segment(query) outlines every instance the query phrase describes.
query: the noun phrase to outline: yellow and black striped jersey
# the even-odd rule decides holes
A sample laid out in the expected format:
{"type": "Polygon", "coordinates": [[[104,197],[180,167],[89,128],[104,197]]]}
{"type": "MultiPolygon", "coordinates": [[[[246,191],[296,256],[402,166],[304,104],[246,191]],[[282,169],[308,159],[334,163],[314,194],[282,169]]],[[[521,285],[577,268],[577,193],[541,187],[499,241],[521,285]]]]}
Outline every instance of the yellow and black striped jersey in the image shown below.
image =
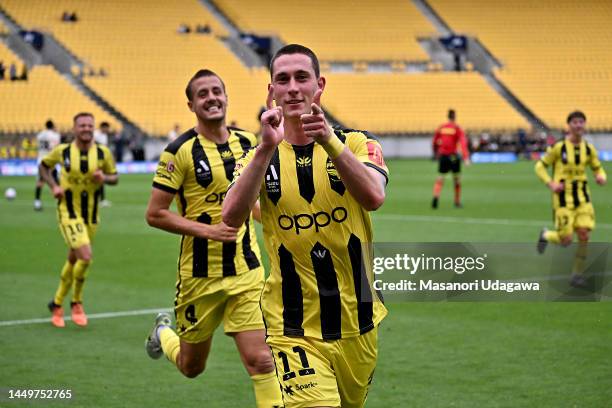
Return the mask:
{"type": "MultiPolygon", "coordinates": [[[[370,215],[347,191],[332,161],[322,147],[314,142],[304,146],[292,145],[283,140],[279,145],[268,167],[260,193],[260,201],[265,244],[270,258],[271,270],[263,291],[261,303],[268,335],[305,336],[326,339],[336,339],[357,336],[374,328],[386,316],[386,309],[370,288],[371,276],[371,252],[362,248],[373,240],[370,215]]],[[[344,129],[335,131],[338,136],[360,161],[387,177],[388,173],[378,141],[367,132],[344,129]]],[[[234,177],[234,183],[253,157],[254,148],[237,165],[234,177]]]]}
{"type": "MultiPolygon", "coordinates": [[[[257,142],[253,134],[233,128],[228,128],[230,135],[226,143],[216,144],[192,129],[183,134],[167,146],[161,155],[153,182],[154,187],[176,195],[177,208],[181,215],[187,219],[207,224],[216,224],[221,222],[221,214],[222,204],[232,177],[236,161],[257,142]]],[[[238,232],[238,238],[236,242],[225,243],[186,235],[182,237],[179,261],[179,273],[185,277],[217,277],[237,275],[261,267],[260,253],[252,220],[249,218],[238,232]]]]}
{"type": "Polygon", "coordinates": [[[62,167],[60,185],[64,190],[64,197],[58,201],[58,218],[63,219],[74,219],[81,218],[85,224],[95,224],[99,223],[98,206],[102,185],[94,182],[93,173],[100,168],[106,174],[111,175],[117,173],[113,157],[108,147],[94,143],[88,151],[80,151],[75,142],[67,144],[57,145],[51,152],[42,159],[42,163],[48,168],[52,168],[59,163],[62,167]]]}
{"type": "Polygon", "coordinates": [[[605,176],[605,172],[599,160],[597,151],[592,144],[582,140],[579,145],[575,145],[567,139],[565,139],[548,148],[546,153],[540,160],[545,168],[536,171],[541,180],[548,184],[551,178],[545,169],[551,165],[553,174],[552,178],[555,182],[563,182],[565,187],[564,191],[553,194],[553,208],[567,207],[571,209],[577,208],[582,203],[587,203],[591,201],[591,195],[587,180],[586,167],[589,166],[595,175],[601,174],[605,176]]]}

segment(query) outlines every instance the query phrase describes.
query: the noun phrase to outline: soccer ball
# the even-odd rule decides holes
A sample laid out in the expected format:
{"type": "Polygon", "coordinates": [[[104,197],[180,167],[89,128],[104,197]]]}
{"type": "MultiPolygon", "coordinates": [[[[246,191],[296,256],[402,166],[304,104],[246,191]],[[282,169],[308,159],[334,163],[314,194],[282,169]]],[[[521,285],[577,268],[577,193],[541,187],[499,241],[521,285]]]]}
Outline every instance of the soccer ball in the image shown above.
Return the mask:
{"type": "Polygon", "coordinates": [[[16,198],[17,193],[15,189],[12,187],[10,187],[5,190],[5,198],[10,201],[16,198]]]}

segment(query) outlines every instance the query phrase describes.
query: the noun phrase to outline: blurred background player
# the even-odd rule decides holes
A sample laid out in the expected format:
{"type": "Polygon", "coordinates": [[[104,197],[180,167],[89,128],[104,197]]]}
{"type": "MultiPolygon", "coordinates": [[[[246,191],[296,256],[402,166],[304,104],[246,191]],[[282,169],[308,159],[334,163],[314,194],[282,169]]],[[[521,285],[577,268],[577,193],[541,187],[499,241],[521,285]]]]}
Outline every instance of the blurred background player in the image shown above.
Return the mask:
{"type": "Polygon", "coordinates": [[[59,226],[65,241],[69,248],[68,256],[62,270],[59,286],[53,299],[48,305],[52,315],[52,324],[57,327],[65,327],[62,304],[67,293],[72,288],[72,298],[71,303],[72,319],[78,326],[87,326],[87,319],[82,304],[82,292],[88,268],[92,260],[92,243],[99,223],[98,210],[98,203],[100,195],[100,187],[104,184],[117,184],[118,178],[113,158],[109,148],[94,143],[94,118],[91,113],[81,112],[73,118],[75,140],[69,144],[60,144],[44,157],[39,167],[40,174],[50,187],[54,197],[58,199],[58,218],[59,226]],[[52,169],[58,163],[63,166],[59,186],[52,175],[52,169]]]}
{"type": "Polygon", "coordinates": [[[241,226],[259,197],[266,249],[270,257],[271,270],[261,297],[261,305],[266,325],[266,340],[275,357],[278,379],[284,392],[285,407],[333,407],[354,408],[363,407],[376,365],[378,352],[378,326],[387,312],[382,302],[374,301],[364,264],[371,254],[362,250],[362,244],[373,241],[370,213],[383,205],[388,173],[378,141],[369,132],[354,130],[332,130],[320,106],[320,100],[327,80],[321,76],[318,59],[310,49],[295,43],[280,48],[271,61],[271,81],[266,110],[261,117],[262,133],[260,145],[248,153],[237,165],[233,183],[224,202],[223,219],[230,226],[241,226]]]}
{"type": "Polygon", "coordinates": [[[221,221],[221,206],[232,178],[236,160],[256,144],[256,136],[250,133],[226,126],[227,97],[224,82],[211,70],[200,70],[190,80],[186,88],[188,107],[197,117],[197,127],[190,129],[168,145],[160,158],[146,215],[149,225],[173,233],[182,235],[175,306],[176,333],[170,328],[171,320],[169,314],[159,314],[145,345],[148,355],[157,360],[163,353],[186,377],[193,378],[203,372],[211,348],[213,332],[223,321],[225,334],[233,337],[246,370],[252,379],[258,408],[282,407],[282,399],[270,350],[265,341],[264,327],[259,302],[264,280],[264,272],[252,218],[248,217],[236,228],[228,226],[221,221]],[[170,211],[170,205],[176,196],[180,215],[170,211]]]}
{"type": "MultiPolygon", "coordinates": [[[[111,134],[110,129],[110,124],[104,121],[100,123],[100,128],[94,131],[94,138],[95,142],[104,146],[109,146],[109,142],[111,134]]],[[[112,204],[112,202],[106,199],[104,185],[102,185],[100,189],[100,207],[110,207],[112,204]]]]}
{"type": "Polygon", "coordinates": [[[597,151],[592,144],[583,139],[586,127],[586,115],[580,111],[574,111],[567,116],[568,135],[548,149],[545,155],[535,165],[536,174],[547,186],[552,191],[555,230],[549,231],[545,228],[541,231],[537,246],[538,253],[543,253],[548,243],[560,244],[564,246],[571,244],[575,231],[578,238],[578,245],[576,253],[570,282],[573,286],[582,287],[586,284],[584,276],[584,265],[587,255],[587,244],[590,237],[590,232],[595,228],[595,214],[587,181],[586,166],[590,167],[594,174],[596,183],[603,186],[606,182],[606,174],[599,160],[597,151]],[[553,178],[548,173],[548,166],[552,166],[553,178]]]}
{"type": "MultiPolygon", "coordinates": [[[[54,123],[50,118],[45,124],[45,129],[37,134],[36,139],[37,140],[38,158],[37,165],[39,165],[44,157],[60,143],[61,138],[60,134],[56,131],[54,123]]],[[[42,186],[44,185],[44,181],[39,174],[36,184],[34,206],[34,210],[39,211],[43,210],[41,196],[42,186]]],[[[58,170],[54,167],[52,171],[52,177],[58,182],[58,170]]]]}
{"type": "Polygon", "coordinates": [[[439,160],[439,174],[435,181],[433,191],[432,208],[438,208],[439,200],[444,182],[445,174],[452,170],[454,185],[454,204],[456,208],[461,208],[461,182],[460,178],[461,166],[461,158],[457,153],[457,146],[461,148],[462,157],[466,165],[470,165],[469,152],[465,135],[462,129],[455,123],[456,115],[454,109],[448,110],[448,121],[440,126],[436,131],[433,140],[433,150],[435,158],[439,160]]]}

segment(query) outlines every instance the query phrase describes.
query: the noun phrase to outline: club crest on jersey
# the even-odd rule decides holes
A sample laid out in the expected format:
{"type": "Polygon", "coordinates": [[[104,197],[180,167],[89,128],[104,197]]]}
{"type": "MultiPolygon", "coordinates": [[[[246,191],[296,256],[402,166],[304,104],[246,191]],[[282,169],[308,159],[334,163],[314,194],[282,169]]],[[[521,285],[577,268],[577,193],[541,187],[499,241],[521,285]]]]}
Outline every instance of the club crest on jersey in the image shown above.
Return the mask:
{"type": "Polygon", "coordinates": [[[296,160],[298,167],[307,167],[312,166],[312,159],[309,157],[298,157],[296,160]]]}
{"type": "Polygon", "coordinates": [[[229,150],[225,150],[221,152],[221,156],[224,161],[228,159],[234,158],[233,157],[233,153],[229,150]]]}

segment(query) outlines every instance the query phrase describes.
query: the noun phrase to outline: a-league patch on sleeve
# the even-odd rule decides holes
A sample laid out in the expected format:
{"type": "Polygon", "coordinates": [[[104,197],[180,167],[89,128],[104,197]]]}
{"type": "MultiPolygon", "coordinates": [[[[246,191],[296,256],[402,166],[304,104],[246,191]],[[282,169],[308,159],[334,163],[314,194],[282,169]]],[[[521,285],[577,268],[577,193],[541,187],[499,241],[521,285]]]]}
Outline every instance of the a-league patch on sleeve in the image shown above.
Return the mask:
{"type": "Polygon", "coordinates": [[[377,142],[373,141],[368,141],[367,143],[368,153],[368,157],[371,162],[380,167],[385,167],[385,165],[381,146],[377,142]]]}

